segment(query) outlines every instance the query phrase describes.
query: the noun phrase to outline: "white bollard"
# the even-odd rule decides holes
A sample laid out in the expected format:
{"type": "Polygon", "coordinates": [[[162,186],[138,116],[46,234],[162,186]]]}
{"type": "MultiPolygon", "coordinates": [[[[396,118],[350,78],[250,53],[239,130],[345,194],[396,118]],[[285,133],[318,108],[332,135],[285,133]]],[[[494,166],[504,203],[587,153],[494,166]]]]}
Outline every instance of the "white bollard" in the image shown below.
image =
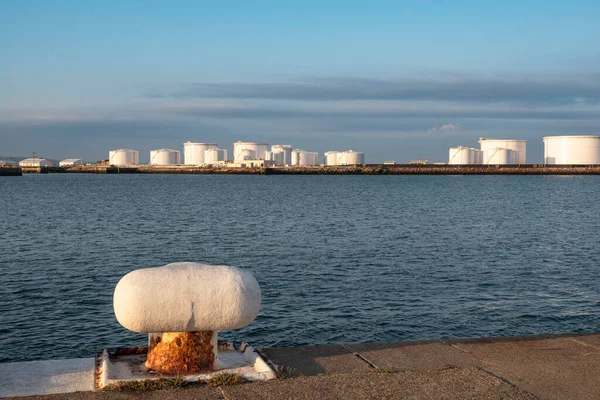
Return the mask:
{"type": "Polygon", "coordinates": [[[261,293],[258,283],[250,272],[227,266],[214,266],[196,263],[183,262],[170,264],[160,267],[136,270],[129,273],[120,280],[115,289],[113,302],[116,318],[121,325],[132,331],[149,334],[149,346],[146,366],[155,371],[168,374],[191,374],[218,368],[217,336],[218,331],[242,328],[252,322],[258,314],[261,300],[261,293]]]}

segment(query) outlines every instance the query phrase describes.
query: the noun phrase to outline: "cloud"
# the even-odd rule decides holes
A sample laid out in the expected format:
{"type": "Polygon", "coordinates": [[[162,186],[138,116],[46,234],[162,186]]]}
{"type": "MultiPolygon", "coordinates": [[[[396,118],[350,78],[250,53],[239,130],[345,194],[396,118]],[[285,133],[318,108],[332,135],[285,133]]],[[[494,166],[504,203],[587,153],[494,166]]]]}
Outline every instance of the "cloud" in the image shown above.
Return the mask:
{"type": "Polygon", "coordinates": [[[600,102],[600,83],[593,74],[584,75],[536,77],[480,77],[476,76],[440,78],[367,79],[359,78],[314,78],[285,82],[248,83],[243,82],[197,83],[185,84],[179,89],[168,92],[152,92],[145,94],[149,97],[193,98],[255,99],[315,101],[374,100],[390,101],[394,100],[476,102],[513,102],[559,104],[588,103],[592,104],[600,102]]]}
{"type": "Polygon", "coordinates": [[[428,134],[432,136],[438,136],[445,133],[454,132],[458,131],[460,128],[460,124],[454,124],[450,123],[448,124],[444,124],[440,126],[436,127],[436,126],[433,127],[428,130],[428,134]]]}
{"type": "Polygon", "coordinates": [[[257,104],[245,106],[233,105],[229,107],[222,106],[217,108],[204,105],[182,104],[176,106],[172,105],[163,108],[157,105],[153,112],[174,116],[181,116],[216,119],[245,119],[249,120],[264,119],[295,119],[334,118],[345,119],[388,119],[397,120],[403,118],[444,119],[476,119],[521,120],[532,119],[555,120],[591,120],[600,119],[600,108],[584,106],[578,107],[526,107],[515,105],[451,105],[441,102],[390,102],[386,105],[367,103],[346,102],[330,103],[315,102],[308,105],[288,104],[257,104]]]}

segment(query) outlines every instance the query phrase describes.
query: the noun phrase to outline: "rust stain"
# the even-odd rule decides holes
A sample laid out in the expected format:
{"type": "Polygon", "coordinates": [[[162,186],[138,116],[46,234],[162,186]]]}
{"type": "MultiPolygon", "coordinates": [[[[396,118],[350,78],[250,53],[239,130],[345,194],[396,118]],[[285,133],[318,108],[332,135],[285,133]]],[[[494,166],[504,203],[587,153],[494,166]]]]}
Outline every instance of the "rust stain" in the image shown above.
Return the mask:
{"type": "Polygon", "coordinates": [[[153,335],[153,340],[151,340],[145,365],[152,370],[166,374],[177,375],[196,374],[205,371],[212,370],[215,360],[215,350],[212,344],[214,332],[210,331],[200,331],[196,332],[165,333],[161,335],[153,335]]]}

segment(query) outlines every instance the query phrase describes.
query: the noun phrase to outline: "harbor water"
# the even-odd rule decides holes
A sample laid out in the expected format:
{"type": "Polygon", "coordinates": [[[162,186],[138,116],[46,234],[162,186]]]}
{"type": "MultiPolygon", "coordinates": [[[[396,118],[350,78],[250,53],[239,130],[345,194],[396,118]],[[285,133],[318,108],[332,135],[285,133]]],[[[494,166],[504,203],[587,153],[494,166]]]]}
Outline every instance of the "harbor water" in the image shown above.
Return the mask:
{"type": "Polygon", "coordinates": [[[597,231],[600,220],[600,176],[360,176],[148,175],[27,174],[22,177],[0,179],[0,362],[86,357],[94,356],[104,348],[145,344],[147,336],[126,331],[114,318],[111,295],[118,280],[131,270],[186,260],[251,269],[261,286],[263,297],[259,318],[245,329],[220,333],[220,338],[248,342],[255,347],[270,347],[552,333],[600,332],[600,241],[597,231]]]}

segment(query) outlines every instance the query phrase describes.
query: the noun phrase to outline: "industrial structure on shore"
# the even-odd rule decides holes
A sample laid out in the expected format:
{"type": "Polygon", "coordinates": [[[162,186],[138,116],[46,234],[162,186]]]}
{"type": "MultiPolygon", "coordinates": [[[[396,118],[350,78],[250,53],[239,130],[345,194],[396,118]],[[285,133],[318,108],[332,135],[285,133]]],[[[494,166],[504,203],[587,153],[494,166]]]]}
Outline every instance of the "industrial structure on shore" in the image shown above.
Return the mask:
{"type": "Polygon", "coordinates": [[[42,158],[36,157],[31,157],[33,158],[28,158],[20,161],[19,164],[20,167],[37,167],[35,168],[44,167],[48,167],[53,165],[54,164],[50,161],[42,158]]]}
{"type": "Polygon", "coordinates": [[[544,146],[544,163],[550,165],[600,165],[600,136],[549,136],[543,138],[544,146]]]}
{"type": "MultiPolygon", "coordinates": [[[[305,151],[298,149],[293,150],[291,145],[278,144],[270,146],[266,143],[246,142],[238,141],[233,144],[233,160],[228,159],[228,153],[226,149],[220,149],[217,143],[188,142],[183,144],[184,157],[181,161],[179,150],[169,149],[159,149],[150,151],[150,166],[175,166],[180,165],[200,167],[204,166],[243,167],[288,166],[315,166],[319,165],[318,153],[305,151]]],[[[121,150],[110,150],[107,164],[122,167],[139,165],[138,152],[134,150],[120,149],[121,150]]],[[[355,165],[364,164],[364,153],[355,153],[357,155],[355,165]]],[[[354,159],[351,155],[341,164],[335,165],[349,165],[354,159]]]]}
{"type": "Polygon", "coordinates": [[[176,165],[180,164],[180,153],[178,150],[168,149],[160,149],[158,150],[152,150],[150,153],[150,165],[176,165]]]}
{"type": "Polygon", "coordinates": [[[469,147],[459,146],[455,148],[450,148],[448,165],[497,165],[526,164],[526,150],[527,140],[492,139],[481,137],[479,141],[480,149],[469,147]]]}
{"type": "Polygon", "coordinates": [[[108,162],[109,165],[121,166],[130,165],[139,165],[139,152],[135,150],[125,149],[119,149],[117,150],[113,150],[109,151],[109,155],[108,162]]]}
{"type": "Polygon", "coordinates": [[[361,152],[356,152],[352,150],[347,151],[330,151],[325,153],[324,165],[329,166],[337,166],[360,165],[365,165],[365,154],[361,152]]]}
{"type": "MultiPolygon", "coordinates": [[[[233,145],[233,156],[229,159],[227,150],[219,148],[219,144],[187,141],[183,145],[183,160],[179,150],[165,148],[150,151],[149,167],[214,167],[237,168],[270,167],[352,166],[366,166],[365,153],[351,150],[343,151],[326,151],[321,163],[318,153],[295,149],[290,144],[280,144],[270,145],[266,143],[237,141],[233,145]]],[[[483,166],[488,165],[527,165],[527,141],[516,139],[495,139],[480,137],[479,148],[463,146],[449,148],[448,165],[483,166]]],[[[600,165],[600,136],[549,136],[543,137],[544,149],[544,165],[564,165],[585,166],[600,165]]],[[[121,167],[139,166],[139,152],[131,149],[109,150],[109,159],[99,161],[97,165],[121,167]]],[[[72,158],[57,162],[34,156],[34,157],[21,160],[18,166],[28,168],[52,167],[57,163],[60,167],[67,168],[84,165],[82,158],[72,158]]],[[[411,164],[427,164],[427,161],[411,162],[411,164]]],[[[0,166],[8,166],[12,163],[3,161],[0,166]]]]}

